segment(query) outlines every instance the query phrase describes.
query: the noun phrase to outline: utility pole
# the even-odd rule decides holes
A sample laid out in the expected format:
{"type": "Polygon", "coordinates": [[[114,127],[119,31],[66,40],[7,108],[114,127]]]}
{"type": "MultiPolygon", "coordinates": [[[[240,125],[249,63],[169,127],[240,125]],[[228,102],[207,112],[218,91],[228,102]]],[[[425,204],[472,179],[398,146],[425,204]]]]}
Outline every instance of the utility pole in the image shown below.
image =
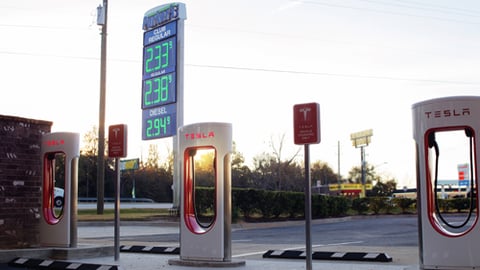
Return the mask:
{"type": "Polygon", "coordinates": [[[337,144],[337,156],[338,170],[337,183],[339,186],[340,188],[341,179],[340,166],[341,162],[340,157],[340,141],[338,141],[337,144]]]}
{"type": "Polygon", "coordinates": [[[107,39],[107,14],[108,0],[103,0],[103,6],[101,5],[97,7],[97,25],[101,25],[101,55],[100,78],[100,92],[99,115],[98,140],[97,172],[97,214],[103,214],[104,210],[104,181],[105,161],[104,157],[105,153],[105,114],[106,92],[106,61],[107,39]]]}

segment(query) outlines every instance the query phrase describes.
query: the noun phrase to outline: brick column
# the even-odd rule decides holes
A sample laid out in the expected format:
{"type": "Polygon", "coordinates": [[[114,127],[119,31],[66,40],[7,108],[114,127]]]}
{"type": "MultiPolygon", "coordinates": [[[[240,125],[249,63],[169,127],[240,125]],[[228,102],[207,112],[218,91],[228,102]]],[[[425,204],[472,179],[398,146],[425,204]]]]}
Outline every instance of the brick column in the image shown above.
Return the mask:
{"type": "Polygon", "coordinates": [[[15,248],[34,247],[39,245],[39,225],[41,201],[41,181],[42,177],[41,162],[41,139],[43,134],[50,133],[52,122],[0,115],[0,248],[15,248]]]}

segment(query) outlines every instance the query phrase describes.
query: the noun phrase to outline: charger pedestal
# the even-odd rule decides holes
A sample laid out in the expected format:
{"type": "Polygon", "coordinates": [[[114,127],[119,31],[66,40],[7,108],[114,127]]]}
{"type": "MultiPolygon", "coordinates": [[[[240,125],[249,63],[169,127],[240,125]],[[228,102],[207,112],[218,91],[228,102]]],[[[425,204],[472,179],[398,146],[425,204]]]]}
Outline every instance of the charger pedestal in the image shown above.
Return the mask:
{"type": "Polygon", "coordinates": [[[179,146],[178,153],[181,172],[180,176],[181,188],[180,233],[180,259],[169,260],[169,264],[202,267],[228,267],[245,265],[245,261],[232,261],[231,254],[231,163],[232,141],[232,127],[230,123],[221,123],[210,122],[206,123],[199,123],[180,127],[178,131],[179,146]],[[201,179],[212,186],[206,189],[204,185],[198,185],[201,179]],[[210,178],[205,179],[205,172],[211,172],[210,178]],[[204,200],[200,201],[203,195],[204,200]]]}

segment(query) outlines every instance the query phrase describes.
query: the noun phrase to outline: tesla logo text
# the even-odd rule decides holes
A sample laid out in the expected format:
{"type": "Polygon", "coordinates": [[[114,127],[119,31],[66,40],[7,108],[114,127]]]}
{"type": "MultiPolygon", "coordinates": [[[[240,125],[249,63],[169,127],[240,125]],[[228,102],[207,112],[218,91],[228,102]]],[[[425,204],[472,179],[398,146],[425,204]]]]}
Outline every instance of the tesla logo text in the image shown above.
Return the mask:
{"type": "Polygon", "coordinates": [[[49,146],[64,145],[65,143],[66,142],[62,139],[58,140],[49,140],[45,141],[45,145],[49,146]]]}
{"type": "Polygon", "coordinates": [[[469,116],[470,114],[470,109],[468,108],[463,108],[459,110],[457,109],[447,109],[443,110],[431,111],[425,112],[426,117],[429,118],[445,118],[452,117],[465,116],[469,116]]]}
{"type": "Polygon", "coordinates": [[[185,139],[188,140],[203,139],[207,138],[211,138],[215,137],[215,133],[212,131],[211,131],[207,133],[200,133],[202,132],[196,133],[189,133],[185,134],[185,139]]]}

